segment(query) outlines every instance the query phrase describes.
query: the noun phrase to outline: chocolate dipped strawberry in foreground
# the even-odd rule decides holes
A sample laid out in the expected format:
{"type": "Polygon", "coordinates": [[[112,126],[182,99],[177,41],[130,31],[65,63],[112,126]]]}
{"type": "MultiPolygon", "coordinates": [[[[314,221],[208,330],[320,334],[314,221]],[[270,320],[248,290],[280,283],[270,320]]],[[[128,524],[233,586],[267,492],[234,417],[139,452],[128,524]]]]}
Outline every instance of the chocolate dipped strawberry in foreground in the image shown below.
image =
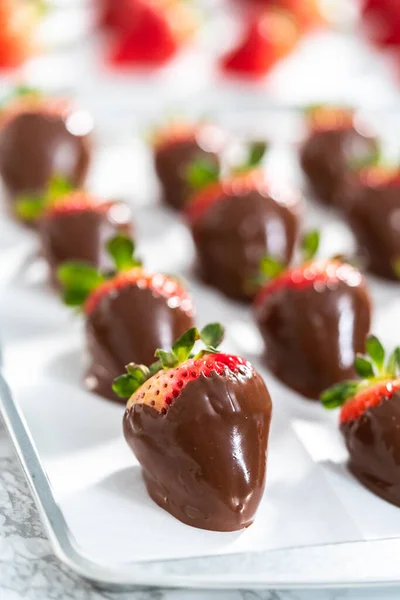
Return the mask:
{"type": "Polygon", "coordinates": [[[355,369],[362,379],[343,382],[322,393],[321,400],[325,407],[332,409],[340,406],[340,428],[345,440],[349,455],[348,465],[351,472],[358,478],[361,483],[374,493],[391,503],[400,506],[400,375],[400,347],[396,348],[385,363],[385,351],[376,336],[369,336],[366,345],[368,356],[356,356],[355,369]]]}
{"type": "Polygon", "coordinates": [[[114,276],[108,272],[104,274],[84,263],[71,262],[59,267],[58,275],[64,290],[64,301],[71,306],[82,306],[86,317],[86,336],[90,363],[85,378],[85,385],[89,390],[113,400],[119,399],[112,390],[112,381],[131,359],[149,366],[153,361],[155,350],[161,345],[171,345],[173,341],[193,324],[193,306],[190,296],[178,280],[160,273],[152,274],[143,269],[140,262],[133,256],[134,246],[130,239],[120,234],[107,243],[107,248],[115,262],[117,272],[114,276]]]}
{"type": "Polygon", "coordinates": [[[96,268],[103,270],[113,267],[112,262],[105,249],[106,242],[118,234],[130,235],[132,231],[132,216],[129,207],[121,202],[102,202],[95,197],[81,190],[77,190],[59,198],[43,209],[43,213],[39,221],[39,233],[43,255],[49,264],[51,279],[54,285],[58,286],[57,270],[60,264],[70,260],[83,262],[96,268]]]}
{"type": "Polygon", "coordinates": [[[13,208],[16,200],[20,199],[41,197],[45,194],[50,181],[55,176],[61,177],[75,187],[83,184],[90,162],[91,152],[89,133],[92,127],[91,117],[84,111],[78,110],[70,100],[43,97],[36,93],[29,91],[6,104],[0,115],[0,174],[5,190],[7,199],[13,208]]]}
{"type": "Polygon", "coordinates": [[[183,209],[190,195],[191,189],[187,179],[187,171],[190,164],[195,160],[206,159],[213,169],[218,171],[220,162],[219,156],[223,143],[223,133],[215,127],[207,124],[172,123],[156,133],[153,140],[154,159],[155,169],[161,185],[163,202],[178,210],[183,209]]]}
{"type": "Polygon", "coordinates": [[[265,356],[268,367],[284,383],[309,399],[318,399],[321,392],[329,386],[354,376],[353,364],[356,353],[364,351],[366,338],[370,327],[371,303],[364,279],[356,268],[337,259],[327,260],[311,260],[318,246],[318,234],[314,232],[305,237],[303,245],[306,262],[300,266],[286,270],[274,261],[266,257],[261,264],[267,279],[255,300],[254,309],[259,328],[265,343],[265,356]]]}
{"type": "Polygon", "coordinates": [[[388,168],[380,166],[371,166],[362,169],[358,172],[352,173],[343,193],[345,200],[344,204],[346,215],[358,242],[358,251],[365,267],[371,272],[383,278],[394,280],[399,280],[400,252],[400,170],[396,168],[388,168]]]}
{"type": "Polygon", "coordinates": [[[252,523],[263,494],[265,482],[267,448],[272,406],[270,396],[263,380],[249,362],[239,357],[219,352],[216,348],[222,339],[223,329],[219,324],[209,324],[200,333],[195,329],[188,330],[172,347],[172,352],[157,351],[158,360],[148,368],[141,365],[131,364],[127,366],[127,373],[116,380],[114,390],[129,399],[123,421],[124,436],[140,463],[149,495],[160,506],[184,523],[199,528],[218,531],[234,531],[247,527],[252,523]],[[195,342],[200,337],[206,347],[194,355],[190,354],[195,342]]]}
{"type": "Polygon", "coordinates": [[[310,108],[307,114],[309,129],[309,133],[300,151],[300,159],[301,165],[316,200],[324,204],[333,205],[340,204],[340,197],[338,193],[343,189],[343,184],[350,165],[353,162],[375,153],[377,149],[377,141],[371,134],[365,131],[365,125],[358,122],[352,110],[325,106],[319,106],[310,108]]]}
{"type": "Polygon", "coordinates": [[[289,190],[270,185],[264,172],[256,168],[265,151],[265,144],[254,143],[250,148],[248,162],[230,176],[220,179],[207,168],[207,164],[203,162],[193,163],[190,173],[193,182],[204,183],[203,187],[192,196],[185,211],[191,230],[197,253],[197,261],[200,273],[205,282],[215,287],[231,298],[239,300],[251,300],[258,289],[252,283],[258,273],[261,257],[269,253],[286,265],[290,262],[294,248],[298,230],[300,198],[289,190]]]}

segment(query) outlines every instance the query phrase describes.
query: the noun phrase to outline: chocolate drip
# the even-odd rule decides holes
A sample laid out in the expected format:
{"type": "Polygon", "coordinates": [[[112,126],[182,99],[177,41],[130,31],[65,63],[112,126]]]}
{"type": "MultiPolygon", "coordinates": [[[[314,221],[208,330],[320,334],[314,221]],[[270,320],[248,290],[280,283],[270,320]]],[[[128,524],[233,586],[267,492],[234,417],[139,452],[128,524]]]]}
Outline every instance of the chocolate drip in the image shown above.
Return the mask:
{"type": "Polygon", "coordinates": [[[308,180],[311,190],[319,202],[330,205],[340,205],[340,192],[352,161],[376,151],[376,138],[364,136],[353,127],[319,131],[312,131],[301,149],[300,160],[302,168],[308,180]]]}
{"type": "Polygon", "coordinates": [[[353,365],[356,353],[364,351],[366,338],[370,327],[371,306],[369,296],[364,284],[352,287],[341,281],[335,288],[325,287],[321,290],[312,286],[299,289],[293,288],[286,288],[271,294],[261,306],[257,308],[257,318],[260,330],[265,342],[267,365],[278,378],[291,388],[310,399],[318,399],[322,391],[340,381],[354,377],[353,365]]]}
{"type": "Polygon", "coordinates": [[[60,116],[44,114],[38,112],[25,112],[13,117],[0,131],[0,173],[10,203],[20,194],[36,195],[43,194],[51,177],[55,175],[63,176],[75,186],[81,185],[85,178],[89,166],[91,150],[88,135],[81,136],[73,134],[67,127],[66,120],[60,116]]]}
{"type": "Polygon", "coordinates": [[[193,326],[193,317],[178,306],[173,308],[168,305],[168,300],[159,296],[155,296],[150,289],[141,289],[135,285],[128,285],[102,298],[94,311],[87,317],[86,326],[87,342],[91,363],[85,378],[86,386],[92,391],[110,399],[121,401],[114,393],[111,388],[113,380],[124,372],[127,364],[131,362],[148,365],[155,361],[154,355],[156,348],[170,348],[176,339],[193,326]]]}
{"type": "Polygon", "coordinates": [[[257,290],[252,282],[259,273],[260,260],[266,253],[285,265],[291,260],[298,231],[298,203],[285,204],[257,191],[252,191],[240,197],[227,196],[214,204],[192,224],[193,237],[196,245],[198,262],[203,279],[233,299],[249,300],[257,290]]]}
{"type": "Polygon", "coordinates": [[[384,399],[379,406],[368,408],[359,419],[342,424],[341,428],[350,456],[348,465],[353,474],[359,479],[361,483],[374,493],[391,503],[400,506],[400,440],[399,436],[400,426],[400,392],[396,391],[390,400],[384,399]]]}
{"type": "Polygon", "coordinates": [[[123,424],[125,437],[142,466],[144,479],[150,496],[157,504],[188,525],[204,529],[219,531],[233,531],[247,527],[252,523],[264,490],[266,466],[266,455],[272,406],[268,391],[261,377],[253,371],[247,376],[221,376],[213,372],[210,377],[201,376],[196,380],[189,382],[164,416],[148,405],[137,404],[125,412],[123,424]]]}

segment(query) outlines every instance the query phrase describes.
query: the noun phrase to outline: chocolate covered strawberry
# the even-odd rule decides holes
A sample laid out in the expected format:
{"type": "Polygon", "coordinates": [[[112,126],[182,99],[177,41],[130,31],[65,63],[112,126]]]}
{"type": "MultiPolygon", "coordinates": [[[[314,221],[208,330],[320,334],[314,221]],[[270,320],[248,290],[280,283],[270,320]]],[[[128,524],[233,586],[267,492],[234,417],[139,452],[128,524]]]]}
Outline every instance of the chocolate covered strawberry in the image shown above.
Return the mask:
{"type": "Polygon", "coordinates": [[[400,171],[398,167],[393,168],[377,165],[362,168],[351,173],[346,180],[342,194],[342,204],[349,223],[357,239],[359,255],[366,269],[379,276],[387,279],[398,280],[400,275],[400,238],[399,233],[400,195],[400,171]]]}
{"type": "Polygon", "coordinates": [[[183,209],[191,192],[191,188],[188,182],[187,173],[190,164],[196,160],[205,159],[213,170],[218,171],[220,162],[219,155],[222,148],[223,140],[222,132],[216,127],[205,124],[192,124],[181,122],[174,122],[155,132],[152,142],[153,147],[155,168],[161,187],[163,201],[172,207],[179,210],[183,209]]]}
{"type": "Polygon", "coordinates": [[[43,97],[36,92],[24,89],[23,93],[7,102],[0,112],[0,174],[11,209],[15,212],[15,202],[30,199],[41,199],[46,192],[51,180],[55,177],[67,181],[71,186],[76,187],[83,183],[89,166],[91,152],[89,134],[92,124],[90,116],[82,110],[78,110],[70,100],[43,97]]]}
{"type": "Polygon", "coordinates": [[[325,407],[332,409],[340,406],[340,428],[345,440],[349,455],[348,469],[373,493],[400,507],[400,440],[399,436],[400,424],[400,347],[395,348],[385,363],[385,351],[378,339],[371,334],[366,341],[366,355],[358,355],[355,360],[355,370],[361,379],[346,381],[336,385],[322,394],[321,399],[325,407]]]}
{"type": "Polygon", "coordinates": [[[159,350],[155,353],[158,360],[149,367],[132,363],[127,366],[127,374],[120,377],[114,382],[114,391],[129,399],[123,422],[125,438],[142,466],[142,471],[149,495],[156,503],[181,521],[198,528],[220,531],[233,531],[248,527],[252,522],[265,489],[266,455],[272,406],[270,396],[263,380],[249,362],[240,357],[223,353],[216,349],[223,338],[223,328],[217,324],[210,324],[200,332],[193,327],[174,343],[170,352],[159,350]],[[206,347],[192,353],[195,342],[200,338],[206,347]]]}
{"type": "Polygon", "coordinates": [[[377,152],[377,140],[367,129],[366,125],[355,118],[353,111],[343,108],[324,106],[316,106],[307,110],[307,121],[309,132],[300,152],[300,162],[305,175],[316,200],[324,204],[333,205],[341,205],[340,192],[342,192],[346,176],[352,163],[359,161],[377,152]]]}
{"type": "Polygon", "coordinates": [[[238,45],[222,57],[221,67],[227,73],[238,77],[258,79],[265,76],[278,61],[292,51],[298,39],[299,31],[294,21],[287,12],[275,9],[264,11],[251,18],[238,45]]]}
{"type": "Polygon", "coordinates": [[[303,248],[307,262],[297,267],[286,269],[267,256],[262,262],[263,272],[267,279],[255,300],[254,309],[259,328],[265,343],[265,354],[267,365],[280,380],[307,398],[317,399],[322,390],[353,375],[354,355],[365,350],[365,341],[370,327],[371,305],[363,277],[356,268],[337,259],[325,260],[311,260],[318,247],[318,236],[316,232],[312,232],[303,239],[303,248]]]}
{"type": "MultiPolygon", "coordinates": [[[[113,201],[105,202],[82,190],[76,190],[60,197],[53,197],[47,196],[42,205],[42,211],[39,221],[39,232],[42,252],[49,265],[51,278],[54,285],[58,285],[57,270],[60,264],[70,260],[81,261],[96,268],[104,270],[112,267],[112,263],[105,249],[105,243],[119,233],[130,235],[132,231],[132,216],[129,208],[125,203],[113,201]]],[[[27,219],[33,210],[34,216],[38,216],[39,204],[36,198],[31,205],[28,200],[16,206],[24,213],[27,219]]]]}
{"type": "Polygon", "coordinates": [[[90,363],[85,379],[85,385],[89,390],[111,399],[117,399],[112,390],[112,381],[123,370],[125,365],[132,359],[142,364],[152,364],[155,350],[161,345],[171,345],[173,341],[193,324],[193,307],[191,299],[187,291],[177,279],[160,273],[148,273],[134,255],[134,243],[126,236],[118,235],[107,243],[107,249],[115,264],[114,274],[110,271],[103,273],[84,263],[74,262],[66,263],[58,269],[58,277],[64,289],[64,300],[69,306],[81,306],[86,317],[86,334],[90,363]]]}
{"type": "Polygon", "coordinates": [[[258,273],[261,257],[267,253],[273,255],[284,264],[288,264],[292,256],[298,229],[300,199],[289,190],[270,185],[264,172],[256,167],[264,155],[265,144],[255,143],[249,147],[249,157],[247,162],[229,176],[219,179],[217,171],[213,173],[208,163],[200,161],[191,165],[190,176],[193,186],[202,187],[191,198],[186,209],[186,214],[192,233],[197,253],[197,262],[203,279],[233,299],[250,300],[258,290],[252,285],[252,281],[258,273]]]}

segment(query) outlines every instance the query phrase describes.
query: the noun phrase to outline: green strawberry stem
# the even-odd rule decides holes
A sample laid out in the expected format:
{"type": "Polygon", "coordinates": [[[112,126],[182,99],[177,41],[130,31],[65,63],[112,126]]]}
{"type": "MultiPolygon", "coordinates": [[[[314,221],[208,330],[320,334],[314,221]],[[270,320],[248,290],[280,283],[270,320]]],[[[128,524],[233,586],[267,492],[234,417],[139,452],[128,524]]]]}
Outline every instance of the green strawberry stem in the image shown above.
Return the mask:
{"type": "Polygon", "coordinates": [[[215,161],[206,158],[202,158],[196,160],[189,164],[186,170],[185,177],[187,184],[194,190],[199,190],[209,185],[218,181],[220,177],[220,169],[218,165],[215,161]]]}
{"type": "Polygon", "coordinates": [[[17,197],[15,207],[17,215],[24,221],[34,222],[38,220],[45,210],[57,202],[61,197],[66,195],[74,189],[72,185],[65,177],[58,175],[54,175],[49,181],[46,192],[41,195],[22,194],[17,197]]]}
{"type": "Polygon", "coordinates": [[[249,144],[247,151],[248,153],[247,159],[241,165],[237,165],[234,169],[234,173],[244,173],[253,169],[259,167],[269,147],[267,142],[253,142],[249,144]]]}
{"type": "Polygon", "coordinates": [[[319,231],[315,229],[316,230],[311,230],[304,234],[301,241],[301,248],[302,258],[303,262],[307,262],[312,260],[316,255],[318,251],[320,244],[320,235],[319,231]]]}
{"type": "Polygon", "coordinates": [[[345,402],[364,390],[374,386],[378,383],[395,379],[400,375],[400,347],[396,347],[390,355],[385,364],[385,351],[381,343],[376,336],[371,334],[367,337],[366,344],[366,354],[357,354],[354,363],[355,370],[361,379],[341,382],[333,386],[321,394],[321,401],[325,408],[330,409],[336,408],[342,406],[345,402]]]}
{"type": "Polygon", "coordinates": [[[123,398],[129,398],[143,383],[160,370],[173,368],[185,362],[190,358],[197,359],[211,353],[216,353],[218,346],[222,343],[224,335],[224,329],[222,325],[218,323],[210,323],[200,331],[196,328],[191,328],[180,337],[172,346],[171,351],[167,351],[160,349],[156,350],[155,356],[159,359],[148,367],[131,363],[126,366],[126,373],[115,379],[112,387],[114,392],[119,396],[123,398]],[[202,341],[205,347],[200,349],[198,353],[193,356],[192,351],[197,341],[202,341]]]}
{"type": "MultiPolygon", "coordinates": [[[[63,264],[58,268],[57,277],[63,289],[63,300],[65,304],[69,306],[82,307],[89,295],[104,282],[114,276],[114,272],[103,273],[94,267],[86,263],[75,261],[70,261],[63,264]]],[[[140,267],[142,263],[135,255],[135,245],[130,237],[118,234],[107,242],[106,247],[109,254],[115,263],[116,271],[119,272],[136,267],[140,267]]]]}

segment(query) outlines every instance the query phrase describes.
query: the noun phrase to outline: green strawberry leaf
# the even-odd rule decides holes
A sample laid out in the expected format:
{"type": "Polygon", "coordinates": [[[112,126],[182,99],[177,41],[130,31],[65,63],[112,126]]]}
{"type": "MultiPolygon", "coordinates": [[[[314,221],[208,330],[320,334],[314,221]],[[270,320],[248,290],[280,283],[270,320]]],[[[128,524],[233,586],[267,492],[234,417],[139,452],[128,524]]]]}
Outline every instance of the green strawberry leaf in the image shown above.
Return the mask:
{"type": "Polygon", "coordinates": [[[366,379],[374,377],[374,372],[373,365],[367,358],[362,355],[358,354],[355,359],[354,363],[355,371],[361,378],[366,379]]]}
{"type": "Polygon", "coordinates": [[[396,347],[390,355],[387,362],[386,369],[385,369],[387,373],[390,377],[396,377],[400,369],[400,347],[396,347]]]}
{"type": "Polygon", "coordinates": [[[320,234],[318,230],[311,230],[304,235],[301,241],[301,249],[304,262],[308,262],[314,258],[318,250],[320,242],[320,234]]]}
{"type": "Polygon", "coordinates": [[[31,87],[26,85],[19,85],[14,88],[12,95],[13,98],[18,98],[26,96],[33,96],[40,97],[41,95],[41,91],[36,88],[31,87]]]}
{"type": "Polygon", "coordinates": [[[268,149],[268,142],[253,142],[249,148],[249,156],[247,164],[249,169],[256,167],[260,164],[266,153],[268,149]]]}
{"type": "Polygon", "coordinates": [[[59,267],[57,273],[57,277],[62,286],[64,302],[70,306],[81,306],[85,301],[92,291],[105,281],[105,277],[93,267],[85,263],[73,262],[67,262],[59,267]]]}
{"type": "Polygon", "coordinates": [[[353,381],[349,381],[345,382],[341,382],[333,386],[321,394],[321,401],[325,408],[330,409],[334,409],[339,407],[343,405],[345,401],[356,394],[359,382],[353,381]]]}
{"type": "Polygon", "coordinates": [[[169,369],[174,367],[178,365],[179,361],[177,357],[172,352],[168,352],[161,349],[157,349],[155,353],[155,355],[161,362],[162,368],[165,369],[169,369]]]}
{"type": "Polygon", "coordinates": [[[373,147],[367,151],[350,157],[348,161],[348,164],[351,170],[356,172],[369,167],[379,166],[384,164],[382,153],[382,149],[380,148],[379,144],[375,143],[373,147]]]}
{"type": "Polygon", "coordinates": [[[377,337],[373,335],[368,335],[366,342],[366,350],[367,354],[371,359],[377,368],[380,373],[383,369],[385,357],[385,351],[381,343],[377,337]]]}
{"type": "Polygon", "coordinates": [[[106,248],[109,254],[112,258],[118,271],[128,270],[142,265],[141,261],[135,257],[135,245],[133,241],[130,237],[118,234],[107,242],[106,248]]]}
{"type": "Polygon", "coordinates": [[[217,347],[222,343],[224,337],[225,331],[223,326],[219,323],[210,323],[203,328],[200,333],[200,338],[202,342],[207,346],[206,350],[209,352],[214,352],[217,347]]]}
{"type": "Polygon", "coordinates": [[[179,363],[185,362],[189,357],[196,341],[200,339],[200,336],[197,328],[191,328],[182,335],[172,346],[172,351],[179,363]]]}
{"type": "Polygon", "coordinates": [[[285,271],[285,266],[281,263],[269,256],[265,256],[261,258],[259,270],[260,268],[260,273],[262,281],[266,281],[266,280],[275,278],[281,274],[285,271]]]}
{"type": "Polygon", "coordinates": [[[61,175],[55,173],[50,180],[47,187],[46,200],[48,204],[52,204],[56,200],[63,196],[68,194],[73,191],[74,187],[68,179],[61,175]]]}
{"type": "Polygon", "coordinates": [[[40,196],[35,196],[21,195],[16,198],[15,209],[18,217],[24,221],[33,222],[37,221],[41,215],[45,206],[45,198],[40,196]]]}
{"type": "Polygon", "coordinates": [[[130,398],[135,391],[139,388],[141,384],[133,377],[130,374],[126,373],[114,379],[112,386],[113,391],[121,398],[130,398]]]}
{"type": "Polygon", "coordinates": [[[214,161],[203,158],[194,161],[186,168],[185,178],[190,187],[195,190],[199,190],[210,184],[219,181],[220,169],[218,164],[214,161]]]}

